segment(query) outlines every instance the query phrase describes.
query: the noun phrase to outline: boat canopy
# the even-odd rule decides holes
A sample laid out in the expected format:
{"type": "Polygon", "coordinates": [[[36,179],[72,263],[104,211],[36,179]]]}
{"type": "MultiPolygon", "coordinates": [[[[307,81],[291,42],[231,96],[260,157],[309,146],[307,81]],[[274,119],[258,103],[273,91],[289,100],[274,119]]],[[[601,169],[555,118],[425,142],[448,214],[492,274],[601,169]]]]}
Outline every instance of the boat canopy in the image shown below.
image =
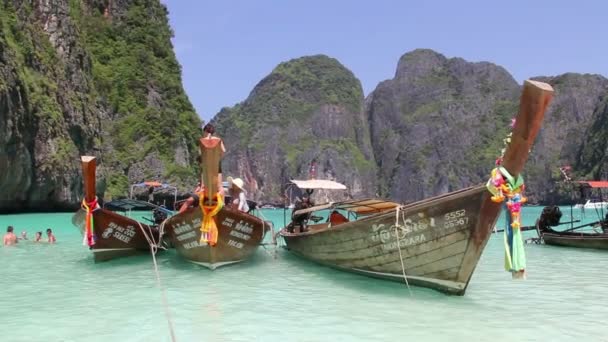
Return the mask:
{"type": "Polygon", "coordinates": [[[378,199],[365,199],[361,200],[357,200],[334,203],[329,203],[316,206],[313,207],[295,211],[293,215],[298,215],[316,211],[328,209],[343,210],[356,213],[358,215],[367,215],[379,213],[392,210],[399,206],[399,203],[378,199]]]}
{"type": "Polygon", "coordinates": [[[366,215],[384,212],[394,209],[401,205],[395,202],[378,199],[363,199],[365,200],[360,200],[345,202],[343,202],[334,207],[338,209],[354,212],[360,215],[366,215]]]}
{"type": "Polygon", "coordinates": [[[175,187],[165,183],[161,183],[157,181],[147,181],[140,183],[136,183],[132,185],[133,188],[137,187],[148,188],[148,187],[161,188],[165,189],[168,188],[172,189],[175,188],[175,187]]]}
{"type": "Polygon", "coordinates": [[[171,185],[166,183],[161,183],[157,181],[144,181],[146,182],[136,183],[131,185],[131,187],[129,196],[132,200],[133,198],[133,192],[135,188],[148,188],[152,187],[156,190],[158,188],[160,188],[160,190],[170,190],[173,192],[174,196],[174,202],[178,201],[177,200],[177,187],[171,185]]]}
{"type": "Polygon", "coordinates": [[[576,181],[576,183],[577,183],[588,186],[592,188],[608,188],[608,181],[576,181]]]}
{"type": "Polygon", "coordinates": [[[346,186],[340,183],[333,181],[329,180],[315,179],[311,179],[309,180],[291,180],[296,186],[302,189],[316,189],[339,190],[346,190],[347,188],[346,186]]]}
{"type": "Polygon", "coordinates": [[[116,200],[113,200],[105,203],[104,206],[106,208],[113,211],[119,211],[142,210],[150,210],[159,209],[164,212],[168,214],[173,214],[172,211],[160,206],[151,203],[138,200],[130,199],[120,199],[116,200]]]}

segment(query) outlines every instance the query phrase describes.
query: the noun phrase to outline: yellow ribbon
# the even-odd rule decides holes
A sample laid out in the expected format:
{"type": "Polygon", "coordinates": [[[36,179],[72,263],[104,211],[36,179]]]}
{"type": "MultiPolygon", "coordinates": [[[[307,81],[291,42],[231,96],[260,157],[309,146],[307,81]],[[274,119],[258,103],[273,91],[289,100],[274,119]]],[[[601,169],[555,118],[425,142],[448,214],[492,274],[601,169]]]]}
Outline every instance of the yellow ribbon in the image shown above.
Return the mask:
{"type": "Polygon", "coordinates": [[[215,200],[215,204],[211,205],[206,205],[205,203],[208,198],[204,193],[201,197],[200,195],[199,205],[201,209],[203,216],[202,224],[200,229],[201,233],[200,243],[203,244],[203,243],[208,244],[211,246],[215,246],[217,242],[218,238],[218,231],[216,223],[214,218],[224,206],[224,199],[222,194],[218,192],[214,197],[213,200],[215,200]]]}

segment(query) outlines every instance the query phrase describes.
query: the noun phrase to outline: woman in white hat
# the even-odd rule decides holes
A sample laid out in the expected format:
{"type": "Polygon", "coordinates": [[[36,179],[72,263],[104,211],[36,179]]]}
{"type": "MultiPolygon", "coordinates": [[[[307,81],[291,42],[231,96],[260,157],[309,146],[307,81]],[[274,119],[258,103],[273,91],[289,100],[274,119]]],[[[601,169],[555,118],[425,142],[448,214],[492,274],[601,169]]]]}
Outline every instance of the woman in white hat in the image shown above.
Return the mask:
{"type": "Polygon", "coordinates": [[[232,204],[233,208],[236,208],[241,211],[245,212],[249,212],[249,207],[246,199],[244,187],[244,183],[242,179],[238,178],[233,179],[232,177],[228,177],[228,181],[230,185],[230,193],[232,197],[232,204]]]}

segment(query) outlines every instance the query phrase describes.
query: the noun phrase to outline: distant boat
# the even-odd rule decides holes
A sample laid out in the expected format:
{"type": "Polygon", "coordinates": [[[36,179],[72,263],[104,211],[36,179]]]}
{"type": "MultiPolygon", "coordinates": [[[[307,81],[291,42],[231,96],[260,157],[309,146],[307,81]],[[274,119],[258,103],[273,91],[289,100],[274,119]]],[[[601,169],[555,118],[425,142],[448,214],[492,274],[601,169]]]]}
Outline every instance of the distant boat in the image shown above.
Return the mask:
{"type": "Polygon", "coordinates": [[[583,204],[579,203],[574,206],[574,208],[581,209],[607,209],[608,207],[608,202],[597,200],[593,200],[589,199],[583,204]]]}
{"type": "MultiPolygon", "coordinates": [[[[96,190],[96,157],[82,156],[81,162],[84,184],[84,199],[82,207],[73,215],[72,222],[80,230],[84,237],[84,242],[93,253],[95,262],[105,261],[117,258],[150,251],[149,239],[154,242],[160,243],[159,226],[167,217],[174,215],[172,211],[148,202],[131,199],[121,199],[108,202],[102,207],[97,203],[96,190]],[[145,212],[152,214],[153,219],[145,218],[149,223],[143,223],[129,216],[140,215],[145,212]],[[91,227],[89,235],[87,227],[87,219],[91,227]]],[[[144,186],[156,186],[153,184],[147,184],[144,186]]]]}
{"type": "MultiPolygon", "coordinates": [[[[288,250],[297,255],[324,265],[373,277],[405,282],[409,284],[431,288],[457,295],[464,294],[501,210],[501,204],[491,201],[491,194],[484,184],[404,205],[381,199],[367,199],[325,203],[293,211],[291,222],[279,232],[288,250]],[[324,223],[321,216],[314,216],[313,213],[330,211],[329,217],[324,223]]],[[[502,165],[515,178],[521,172],[542,122],[545,111],[552,97],[553,91],[549,85],[541,82],[525,81],[519,113],[502,165]]],[[[291,180],[300,189],[347,189],[343,184],[326,180],[291,180]]]]}
{"type": "MultiPolygon", "coordinates": [[[[545,207],[536,223],[536,229],[541,241],[548,245],[571,247],[599,249],[608,249],[608,206],[606,202],[588,200],[584,205],[579,204],[572,207],[587,210],[598,216],[596,221],[576,226],[571,222],[562,223],[560,221],[562,214],[558,206],[551,206],[545,207]],[[570,224],[569,228],[561,230],[557,230],[552,227],[564,224],[570,224]]],[[[603,190],[608,188],[608,181],[576,181],[570,183],[574,191],[574,185],[579,185],[578,190],[587,189],[598,192],[601,196],[603,190]]]]}

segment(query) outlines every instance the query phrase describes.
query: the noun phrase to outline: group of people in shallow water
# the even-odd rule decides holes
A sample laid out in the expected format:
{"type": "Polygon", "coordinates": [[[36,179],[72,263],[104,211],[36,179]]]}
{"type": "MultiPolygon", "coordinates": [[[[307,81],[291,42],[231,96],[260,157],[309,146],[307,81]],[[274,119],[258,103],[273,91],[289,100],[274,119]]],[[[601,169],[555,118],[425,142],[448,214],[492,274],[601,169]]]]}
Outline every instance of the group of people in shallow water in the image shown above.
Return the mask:
{"type": "MultiPolygon", "coordinates": [[[[23,231],[21,232],[21,236],[18,237],[14,232],[14,226],[8,226],[7,231],[3,239],[3,244],[7,246],[11,245],[15,245],[21,240],[26,241],[30,241],[27,236],[27,232],[23,231]]],[[[57,240],[49,227],[46,231],[47,239],[45,240],[42,239],[42,232],[35,232],[35,238],[31,241],[35,243],[42,243],[44,242],[54,244],[57,240]]]]}
{"type": "MultiPolygon", "coordinates": [[[[244,212],[249,212],[250,209],[246,197],[246,191],[244,188],[244,181],[239,178],[228,177],[227,181],[229,182],[228,194],[224,193],[222,178],[221,156],[218,168],[218,190],[221,194],[230,196],[230,202],[225,205],[244,212]]],[[[179,212],[181,213],[193,206],[197,206],[200,200],[200,195],[205,187],[199,182],[195,190],[181,206],[179,212]]],[[[222,157],[226,150],[222,139],[214,135],[216,130],[212,124],[208,123],[203,128],[204,138],[209,139],[219,139],[222,152],[222,157]]]]}

